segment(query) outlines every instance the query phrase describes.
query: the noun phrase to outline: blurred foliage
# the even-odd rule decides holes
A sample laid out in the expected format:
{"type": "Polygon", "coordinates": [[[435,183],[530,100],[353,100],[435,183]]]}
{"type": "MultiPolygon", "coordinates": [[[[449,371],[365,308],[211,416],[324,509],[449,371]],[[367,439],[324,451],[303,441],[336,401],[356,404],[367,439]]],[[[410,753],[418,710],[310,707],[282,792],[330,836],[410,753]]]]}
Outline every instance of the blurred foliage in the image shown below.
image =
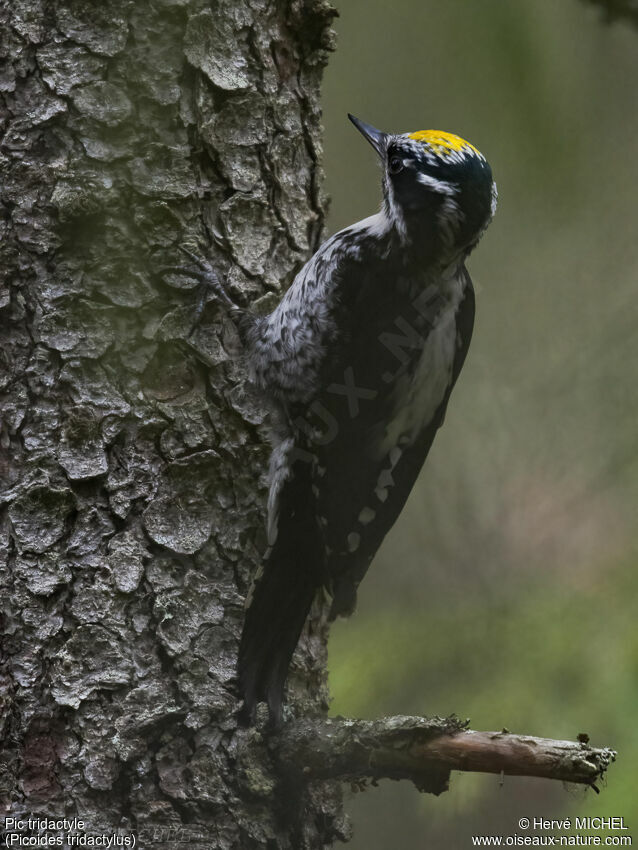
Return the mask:
{"type": "Polygon", "coordinates": [[[602,10],[606,20],[609,22],[619,19],[625,18],[632,22],[634,25],[638,25],[638,2],[635,0],[583,0],[598,6],[602,10]]]}
{"type": "Polygon", "coordinates": [[[477,291],[477,323],[469,357],[441,431],[412,496],[363,583],[356,616],[333,627],[329,660],[335,713],[370,717],[385,713],[461,714],[471,717],[473,728],[501,728],[557,738],[588,732],[594,745],[616,746],[621,754],[600,797],[535,780],[507,779],[502,789],[493,777],[454,776],[451,792],[436,800],[420,796],[406,784],[386,783],[354,800],[355,848],[424,847],[467,848],[470,835],[483,831],[513,834],[519,816],[624,815],[638,840],[635,713],[638,708],[638,633],[634,624],[637,595],[638,401],[638,248],[635,201],[638,178],[638,33],[627,25],[605,26],[596,5],[573,0],[448,0],[446,4],[405,0],[348,0],[337,23],[339,46],[328,67],[324,94],[327,188],[333,198],[331,231],[369,214],[378,206],[380,190],[374,155],[344,118],[347,110],[384,129],[399,131],[433,128],[454,131],[480,147],[492,164],[501,197],[497,217],[469,264],[477,291]]]}

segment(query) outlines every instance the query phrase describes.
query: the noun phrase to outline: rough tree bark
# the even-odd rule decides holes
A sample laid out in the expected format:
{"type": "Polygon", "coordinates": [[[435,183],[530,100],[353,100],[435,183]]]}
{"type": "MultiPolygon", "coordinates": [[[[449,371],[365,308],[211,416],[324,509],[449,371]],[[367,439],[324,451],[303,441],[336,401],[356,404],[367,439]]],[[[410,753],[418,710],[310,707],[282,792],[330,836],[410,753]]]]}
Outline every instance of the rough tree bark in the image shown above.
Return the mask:
{"type": "MultiPolygon", "coordinates": [[[[348,836],[337,779],[410,778],[421,790],[445,791],[451,768],[519,772],[593,784],[614,757],[611,751],[523,736],[469,732],[455,719],[390,718],[378,722],[326,720],[324,613],[318,603],[293,661],[288,691],[295,720],[274,737],[237,727],[234,670],[245,595],[264,548],[264,473],[268,451],[261,405],[247,391],[233,328],[213,301],[191,335],[198,297],[196,278],[175,270],[183,243],[209,256],[237,299],[265,310],[319,242],[324,220],[320,159],[319,88],[334,11],[326,0],[102,0],[15,0],[1,7],[0,268],[6,276],[0,296],[0,478],[0,579],[3,625],[0,665],[0,797],[4,818],[79,818],[70,831],[159,846],[185,842],[206,848],[317,848],[348,836]]],[[[14,835],[39,831],[41,824],[3,822],[14,835]]],[[[54,824],[47,834],[65,836],[70,827],[54,824]]]]}
{"type": "MultiPolygon", "coordinates": [[[[188,338],[197,300],[196,281],[169,268],[184,259],[176,247],[185,242],[209,255],[240,301],[253,303],[281,289],[317,245],[324,220],[320,165],[319,87],[334,12],[325,0],[101,0],[13,0],[1,9],[1,267],[6,275],[2,296],[2,528],[0,563],[4,620],[0,686],[1,794],[7,816],[78,816],[92,833],[136,832],[143,847],[187,839],[192,847],[321,847],[345,832],[338,787],[328,782],[282,799],[268,751],[243,746],[258,733],[237,729],[232,682],[245,593],[263,547],[264,472],[267,454],[261,410],[244,392],[232,328],[214,304],[209,304],[200,327],[188,338]]],[[[292,684],[304,714],[326,713],[325,648],[320,623],[302,640],[292,684]]]]}

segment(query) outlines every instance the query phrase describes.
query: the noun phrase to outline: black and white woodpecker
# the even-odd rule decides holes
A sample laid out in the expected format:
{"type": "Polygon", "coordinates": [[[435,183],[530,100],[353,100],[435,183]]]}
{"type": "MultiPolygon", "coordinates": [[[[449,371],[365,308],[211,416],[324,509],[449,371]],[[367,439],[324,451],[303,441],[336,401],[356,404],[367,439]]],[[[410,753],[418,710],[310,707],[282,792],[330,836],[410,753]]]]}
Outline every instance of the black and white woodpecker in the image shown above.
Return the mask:
{"type": "Polygon", "coordinates": [[[353,612],[357,589],[383,539],[401,512],[445,415],[447,403],[468,351],[474,321],[474,292],[465,262],[495,213],[497,192],[487,160],[474,146],[454,134],[430,130],[403,134],[386,133],[348,116],[378,154],[382,168],[383,204],[380,212],[342,230],[326,241],[298,274],[277,308],[268,316],[256,317],[234,305],[217,281],[213,281],[238,325],[253,379],[272,409],[273,443],[269,475],[268,548],[247,609],[238,657],[238,675],[246,720],[252,719],[257,702],[266,701],[275,724],[281,720],[284,687],[291,658],[317,590],[326,588],[332,598],[330,618],[353,612]]]}

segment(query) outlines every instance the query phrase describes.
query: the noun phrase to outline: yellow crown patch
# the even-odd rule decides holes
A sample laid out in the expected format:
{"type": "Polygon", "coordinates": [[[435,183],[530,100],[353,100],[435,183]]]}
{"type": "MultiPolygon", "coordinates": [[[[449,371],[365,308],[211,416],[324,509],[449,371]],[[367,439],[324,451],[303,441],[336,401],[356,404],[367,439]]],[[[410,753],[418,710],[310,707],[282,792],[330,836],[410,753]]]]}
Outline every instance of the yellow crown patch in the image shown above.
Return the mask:
{"type": "Polygon", "coordinates": [[[447,156],[455,152],[461,151],[465,148],[469,148],[480,156],[480,151],[470,143],[458,136],[444,131],[428,130],[415,132],[409,135],[410,139],[426,144],[433,149],[434,153],[440,156],[447,156]]]}

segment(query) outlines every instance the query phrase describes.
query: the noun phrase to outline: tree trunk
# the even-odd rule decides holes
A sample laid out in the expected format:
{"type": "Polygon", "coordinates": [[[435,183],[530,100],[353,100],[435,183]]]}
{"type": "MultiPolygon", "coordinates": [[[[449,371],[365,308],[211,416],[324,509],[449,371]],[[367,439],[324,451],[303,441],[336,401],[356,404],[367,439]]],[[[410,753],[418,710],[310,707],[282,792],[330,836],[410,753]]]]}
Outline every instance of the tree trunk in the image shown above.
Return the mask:
{"type": "Polygon", "coordinates": [[[265,548],[264,517],[267,441],[262,405],[247,389],[236,333],[212,293],[202,293],[180,245],[209,258],[237,301],[266,310],[319,242],[324,218],[320,161],[319,88],[334,11],[326,0],[102,0],[13,0],[0,6],[0,122],[0,267],[7,276],[0,294],[0,577],[3,623],[0,663],[0,795],[8,846],[24,846],[28,834],[69,846],[189,846],[207,848],[318,848],[348,836],[337,779],[406,778],[433,794],[447,789],[451,769],[539,775],[595,786],[616,754],[587,744],[467,730],[457,719],[397,717],[373,722],[326,719],[325,619],[318,603],[293,659],[288,685],[288,707],[297,720],[270,736],[238,726],[235,666],[245,596],[265,548]]]}
{"type": "MultiPolygon", "coordinates": [[[[0,268],[9,272],[0,299],[3,357],[0,365],[2,502],[0,549],[4,637],[0,671],[0,788],[9,832],[37,833],[43,823],[16,823],[28,817],[81,819],[49,828],[48,835],[117,833],[120,845],[136,834],[141,847],[188,841],[193,848],[318,848],[345,834],[338,786],[327,781],[303,791],[284,786],[258,731],[237,728],[234,674],[244,597],[263,550],[265,431],[260,405],[246,393],[233,328],[213,299],[191,336],[198,297],[196,278],[175,270],[183,243],[209,257],[242,304],[272,300],[317,245],[324,219],[320,161],[319,85],[330,42],[331,7],[323,0],[158,0],[151,4],[125,0],[12,0],[1,11],[2,199],[0,268]]],[[[325,643],[321,617],[315,617],[300,644],[291,675],[292,704],[306,717],[326,714],[325,643]]]]}

